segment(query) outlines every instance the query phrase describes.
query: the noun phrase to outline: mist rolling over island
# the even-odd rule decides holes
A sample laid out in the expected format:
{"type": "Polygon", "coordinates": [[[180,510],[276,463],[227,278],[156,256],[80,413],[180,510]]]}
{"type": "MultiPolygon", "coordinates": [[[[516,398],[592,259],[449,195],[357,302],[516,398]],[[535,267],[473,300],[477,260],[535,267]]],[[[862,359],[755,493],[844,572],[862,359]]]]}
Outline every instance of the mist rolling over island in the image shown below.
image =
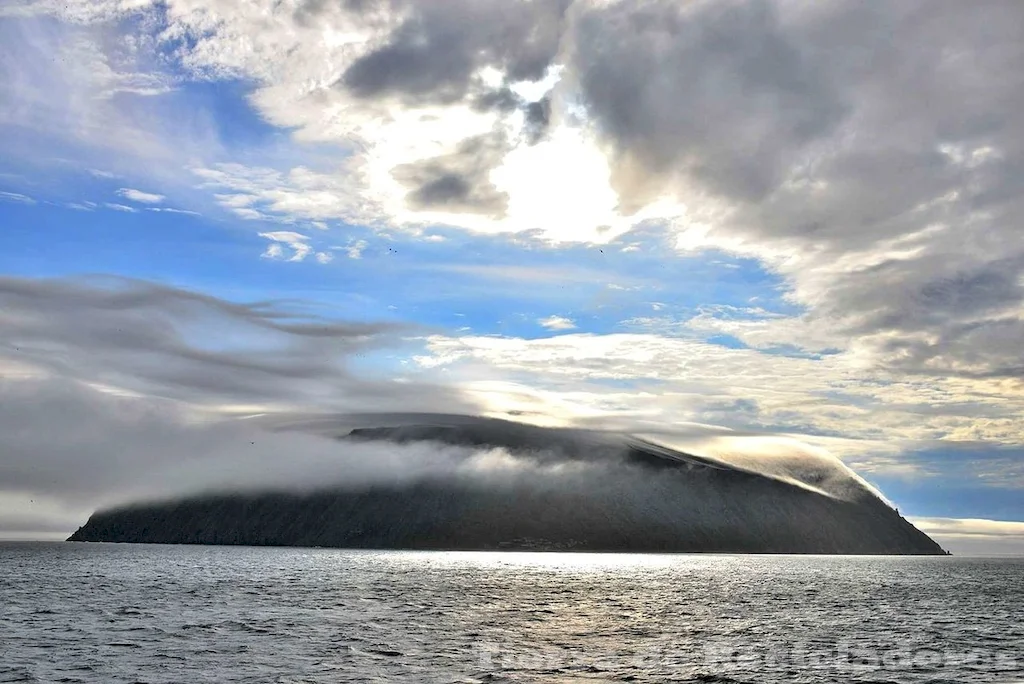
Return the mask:
{"type": "Polygon", "coordinates": [[[853,554],[943,554],[942,548],[900,516],[863,481],[836,459],[791,445],[783,454],[740,454],[741,467],[722,458],[701,457],[636,438],[584,430],[548,429],[503,421],[423,415],[420,424],[355,429],[337,440],[339,452],[355,442],[422,443],[461,448],[464,459],[447,472],[426,474],[402,483],[370,482],[360,486],[339,484],[305,492],[260,492],[212,494],[174,501],[134,505],[95,514],[68,539],[72,541],[313,546],[379,549],[493,550],[497,549],[602,551],[853,554]]]}

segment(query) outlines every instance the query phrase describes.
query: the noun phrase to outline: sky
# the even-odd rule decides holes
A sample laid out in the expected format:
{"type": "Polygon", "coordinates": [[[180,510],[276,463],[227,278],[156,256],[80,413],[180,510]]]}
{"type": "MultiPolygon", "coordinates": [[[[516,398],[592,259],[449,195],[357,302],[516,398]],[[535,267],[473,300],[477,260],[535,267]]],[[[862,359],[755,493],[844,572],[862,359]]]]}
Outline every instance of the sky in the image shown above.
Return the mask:
{"type": "Polygon", "coordinates": [[[1024,553],[1024,118],[1024,4],[1008,1],[715,0],[610,2],[606,0],[203,0],[2,0],[0,9],[0,393],[0,538],[66,537],[93,509],[151,489],[155,481],[237,477],[256,468],[277,472],[323,457],[312,436],[267,434],[252,417],[380,411],[443,411],[632,431],[705,426],[797,440],[840,457],[942,545],[962,553],[1024,553]]]}

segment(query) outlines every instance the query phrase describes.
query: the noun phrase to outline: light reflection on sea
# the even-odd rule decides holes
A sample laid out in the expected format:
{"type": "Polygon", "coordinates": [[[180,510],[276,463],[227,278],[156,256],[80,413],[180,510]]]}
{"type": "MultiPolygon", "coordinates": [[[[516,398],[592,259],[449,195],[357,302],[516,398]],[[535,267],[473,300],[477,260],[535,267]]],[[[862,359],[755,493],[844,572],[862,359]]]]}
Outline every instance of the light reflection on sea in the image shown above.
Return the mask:
{"type": "Polygon", "coordinates": [[[1024,632],[1019,611],[1024,602],[1024,559],[583,554],[561,553],[386,552],[307,549],[81,544],[1,544],[0,549],[0,681],[77,682],[325,682],[370,681],[447,682],[731,682],[1007,682],[1024,679],[1024,632]]]}

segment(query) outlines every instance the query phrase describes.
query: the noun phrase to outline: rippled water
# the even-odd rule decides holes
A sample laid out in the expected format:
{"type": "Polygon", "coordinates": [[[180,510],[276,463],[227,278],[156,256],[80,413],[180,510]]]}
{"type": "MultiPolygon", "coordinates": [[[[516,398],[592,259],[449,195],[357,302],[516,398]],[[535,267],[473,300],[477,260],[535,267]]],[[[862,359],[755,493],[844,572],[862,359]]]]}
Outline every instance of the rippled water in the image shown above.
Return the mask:
{"type": "Polygon", "coordinates": [[[0,544],[0,681],[83,682],[570,682],[970,682],[1024,681],[1024,559],[894,558],[402,552],[87,544],[0,544]]]}

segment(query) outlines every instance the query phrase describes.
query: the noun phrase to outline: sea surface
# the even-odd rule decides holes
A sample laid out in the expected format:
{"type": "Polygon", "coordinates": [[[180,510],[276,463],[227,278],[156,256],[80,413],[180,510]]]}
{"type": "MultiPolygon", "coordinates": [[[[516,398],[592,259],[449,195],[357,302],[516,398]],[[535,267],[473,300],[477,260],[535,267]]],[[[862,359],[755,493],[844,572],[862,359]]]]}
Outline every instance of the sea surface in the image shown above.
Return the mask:
{"type": "Polygon", "coordinates": [[[0,682],[251,682],[255,683],[386,682],[1024,682],[1024,559],[424,552],[52,543],[0,543],[0,682]]]}

